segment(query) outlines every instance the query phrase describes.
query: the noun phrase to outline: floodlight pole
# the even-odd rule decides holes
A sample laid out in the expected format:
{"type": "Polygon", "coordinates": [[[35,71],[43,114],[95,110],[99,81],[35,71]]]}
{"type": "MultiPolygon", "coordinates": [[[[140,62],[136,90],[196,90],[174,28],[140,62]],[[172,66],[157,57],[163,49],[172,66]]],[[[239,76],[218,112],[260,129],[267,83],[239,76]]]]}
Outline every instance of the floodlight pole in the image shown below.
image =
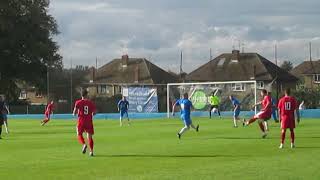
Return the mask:
{"type": "Polygon", "coordinates": [[[168,83],[167,85],[167,118],[170,118],[170,109],[171,103],[170,105],[169,91],[169,87],[170,87],[168,83]]]}
{"type": "Polygon", "coordinates": [[[73,69],[72,58],[71,61],[71,67],[70,72],[71,70],[70,75],[70,103],[71,111],[72,113],[73,105],[73,74],[72,67],[73,69]]]}

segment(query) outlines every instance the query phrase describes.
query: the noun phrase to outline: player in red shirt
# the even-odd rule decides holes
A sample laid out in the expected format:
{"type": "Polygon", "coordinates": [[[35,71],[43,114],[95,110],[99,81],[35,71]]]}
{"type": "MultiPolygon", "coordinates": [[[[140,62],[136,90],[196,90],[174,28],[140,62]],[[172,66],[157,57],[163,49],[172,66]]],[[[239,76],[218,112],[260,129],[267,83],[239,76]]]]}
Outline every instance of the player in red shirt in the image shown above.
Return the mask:
{"type": "Polygon", "coordinates": [[[94,142],[92,137],[94,133],[93,121],[93,117],[96,113],[96,107],[94,103],[91,100],[87,99],[88,93],[88,91],[84,90],[82,92],[82,99],[76,101],[73,113],[74,116],[78,115],[77,130],[78,139],[79,141],[82,145],[82,153],[85,154],[86,152],[87,146],[83,137],[83,133],[85,132],[87,133],[87,137],[90,149],[90,156],[93,156],[93,152],[94,142]]]}
{"type": "Polygon", "coordinates": [[[289,127],[291,134],[291,148],[293,148],[296,146],[294,145],[295,137],[294,131],[295,125],[295,115],[296,113],[298,123],[300,122],[300,118],[299,111],[298,107],[299,105],[294,97],[290,96],[290,89],[286,89],[285,91],[285,95],[284,97],[280,99],[278,106],[279,116],[280,114],[281,130],[281,143],[279,148],[282,149],[284,146],[284,142],[286,133],[286,129],[288,129],[289,127]]]}
{"type": "Polygon", "coordinates": [[[264,121],[265,121],[271,118],[272,112],[272,107],[271,98],[268,94],[268,93],[264,88],[261,92],[261,96],[263,97],[263,100],[260,102],[254,105],[254,107],[260,104],[262,104],[262,108],[260,112],[255,115],[249,120],[247,122],[245,119],[243,125],[246,126],[247,126],[256,121],[257,120],[259,120],[259,126],[262,132],[263,133],[262,138],[265,138],[267,135],[267,129],[265,126],[264,121]]]}
{"type": "Polygon", "coordinates": [[[45,114],[45,118],[42,122],[41,120],[41,125],[43,126],[50,121],[50,117],[53,112],[54,107],[54,103],[52,100],[46,107],[45,114]]]}

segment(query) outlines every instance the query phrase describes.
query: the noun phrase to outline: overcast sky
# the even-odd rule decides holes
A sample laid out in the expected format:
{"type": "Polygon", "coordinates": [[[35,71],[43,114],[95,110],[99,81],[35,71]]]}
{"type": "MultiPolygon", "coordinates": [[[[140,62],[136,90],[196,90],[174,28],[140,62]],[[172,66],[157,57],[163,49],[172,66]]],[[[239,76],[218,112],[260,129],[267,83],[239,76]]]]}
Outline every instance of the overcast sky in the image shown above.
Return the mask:
{"type": "Polygon", "coordinates": [[[274,57],[274,44],[278,43],[278,56],[280,61],[289,60],[296,64],[308,58],[308,42],[313,42],[313,58],[319,57],[320,39],[320,10],[320,0],[272,0],[266,1],[256,0],[144,0],[51,0],[50,13],[56,18],[61,33],[55,38],[60,46],[60,52],[64,59],[65,66],[69,67],[72,58],[73,64],[94,65],[96,56],[100,66],[124,54],[129,54],[129,57],[145,57],[166,70],[179,71],[180,50],[184,52],[184,71],[189,72],[209,61],[211,47],[213,57],[225,52],[230,52],[234,46],[238,50],[240,40],[245,52],[256,52],[273,61],[274,57]]]}

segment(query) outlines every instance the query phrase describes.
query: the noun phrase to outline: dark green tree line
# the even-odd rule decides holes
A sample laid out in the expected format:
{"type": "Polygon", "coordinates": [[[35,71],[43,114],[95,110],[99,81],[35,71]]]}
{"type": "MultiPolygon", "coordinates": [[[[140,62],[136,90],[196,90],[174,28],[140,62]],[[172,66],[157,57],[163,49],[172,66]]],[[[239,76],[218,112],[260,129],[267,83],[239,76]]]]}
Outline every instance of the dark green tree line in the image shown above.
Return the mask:
{"type": "Polygon", "coordinates": [[[16,84],[17,80],[24,81],[39,88],[41,90],[45,91],[46,85],[46,76],[47,68],[58,69],[62,69],[62,58],[58,53],[58,45],[52,38],[59,33],[56,21],[48,12],[49,2],[48,0],[0,0],[0,69],[1,77],[0,94],[3,93],[7,95],[11,100],[17,98],[17,89],[16,84]]]}

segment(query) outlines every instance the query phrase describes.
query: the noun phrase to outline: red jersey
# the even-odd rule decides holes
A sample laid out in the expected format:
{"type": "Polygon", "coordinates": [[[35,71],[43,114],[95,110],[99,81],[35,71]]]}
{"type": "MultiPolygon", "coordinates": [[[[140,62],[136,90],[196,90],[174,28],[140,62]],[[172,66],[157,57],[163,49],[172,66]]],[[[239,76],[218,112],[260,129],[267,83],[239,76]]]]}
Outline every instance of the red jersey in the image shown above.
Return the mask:
{"type": "Polygon", "coordinates": [[[54,106],[54,105],[55,104],[49,103],[46,108],[45,114],[46,113],[51,114],[53,110],[54,106]]]}
{"type": "Polygon", "coordinates": [[[93,115],[96,111],[96,107],[94,103],[90,100],[86,99],[83,99],[76,101],[75,106],[78,112],[79,122],[88,123],[92,122],[93,116],[93,115]]]}
{"type": "Polygon", "coordinates": [[[295,111],[298,107],[298,104],[295,98],[290,96],[286,96],[282,98],[281,98],[279,102],[278,107],[280,111],[280,116],[281,121],[295,121],[295,111]]]}
{"type": "Polygon", "coordinates": [[[264,96],[264,98],[262,102],[262,107],[265,112],[272,113],[272,106],[271,97],[267,95],[268,96],[264,96]]]}

